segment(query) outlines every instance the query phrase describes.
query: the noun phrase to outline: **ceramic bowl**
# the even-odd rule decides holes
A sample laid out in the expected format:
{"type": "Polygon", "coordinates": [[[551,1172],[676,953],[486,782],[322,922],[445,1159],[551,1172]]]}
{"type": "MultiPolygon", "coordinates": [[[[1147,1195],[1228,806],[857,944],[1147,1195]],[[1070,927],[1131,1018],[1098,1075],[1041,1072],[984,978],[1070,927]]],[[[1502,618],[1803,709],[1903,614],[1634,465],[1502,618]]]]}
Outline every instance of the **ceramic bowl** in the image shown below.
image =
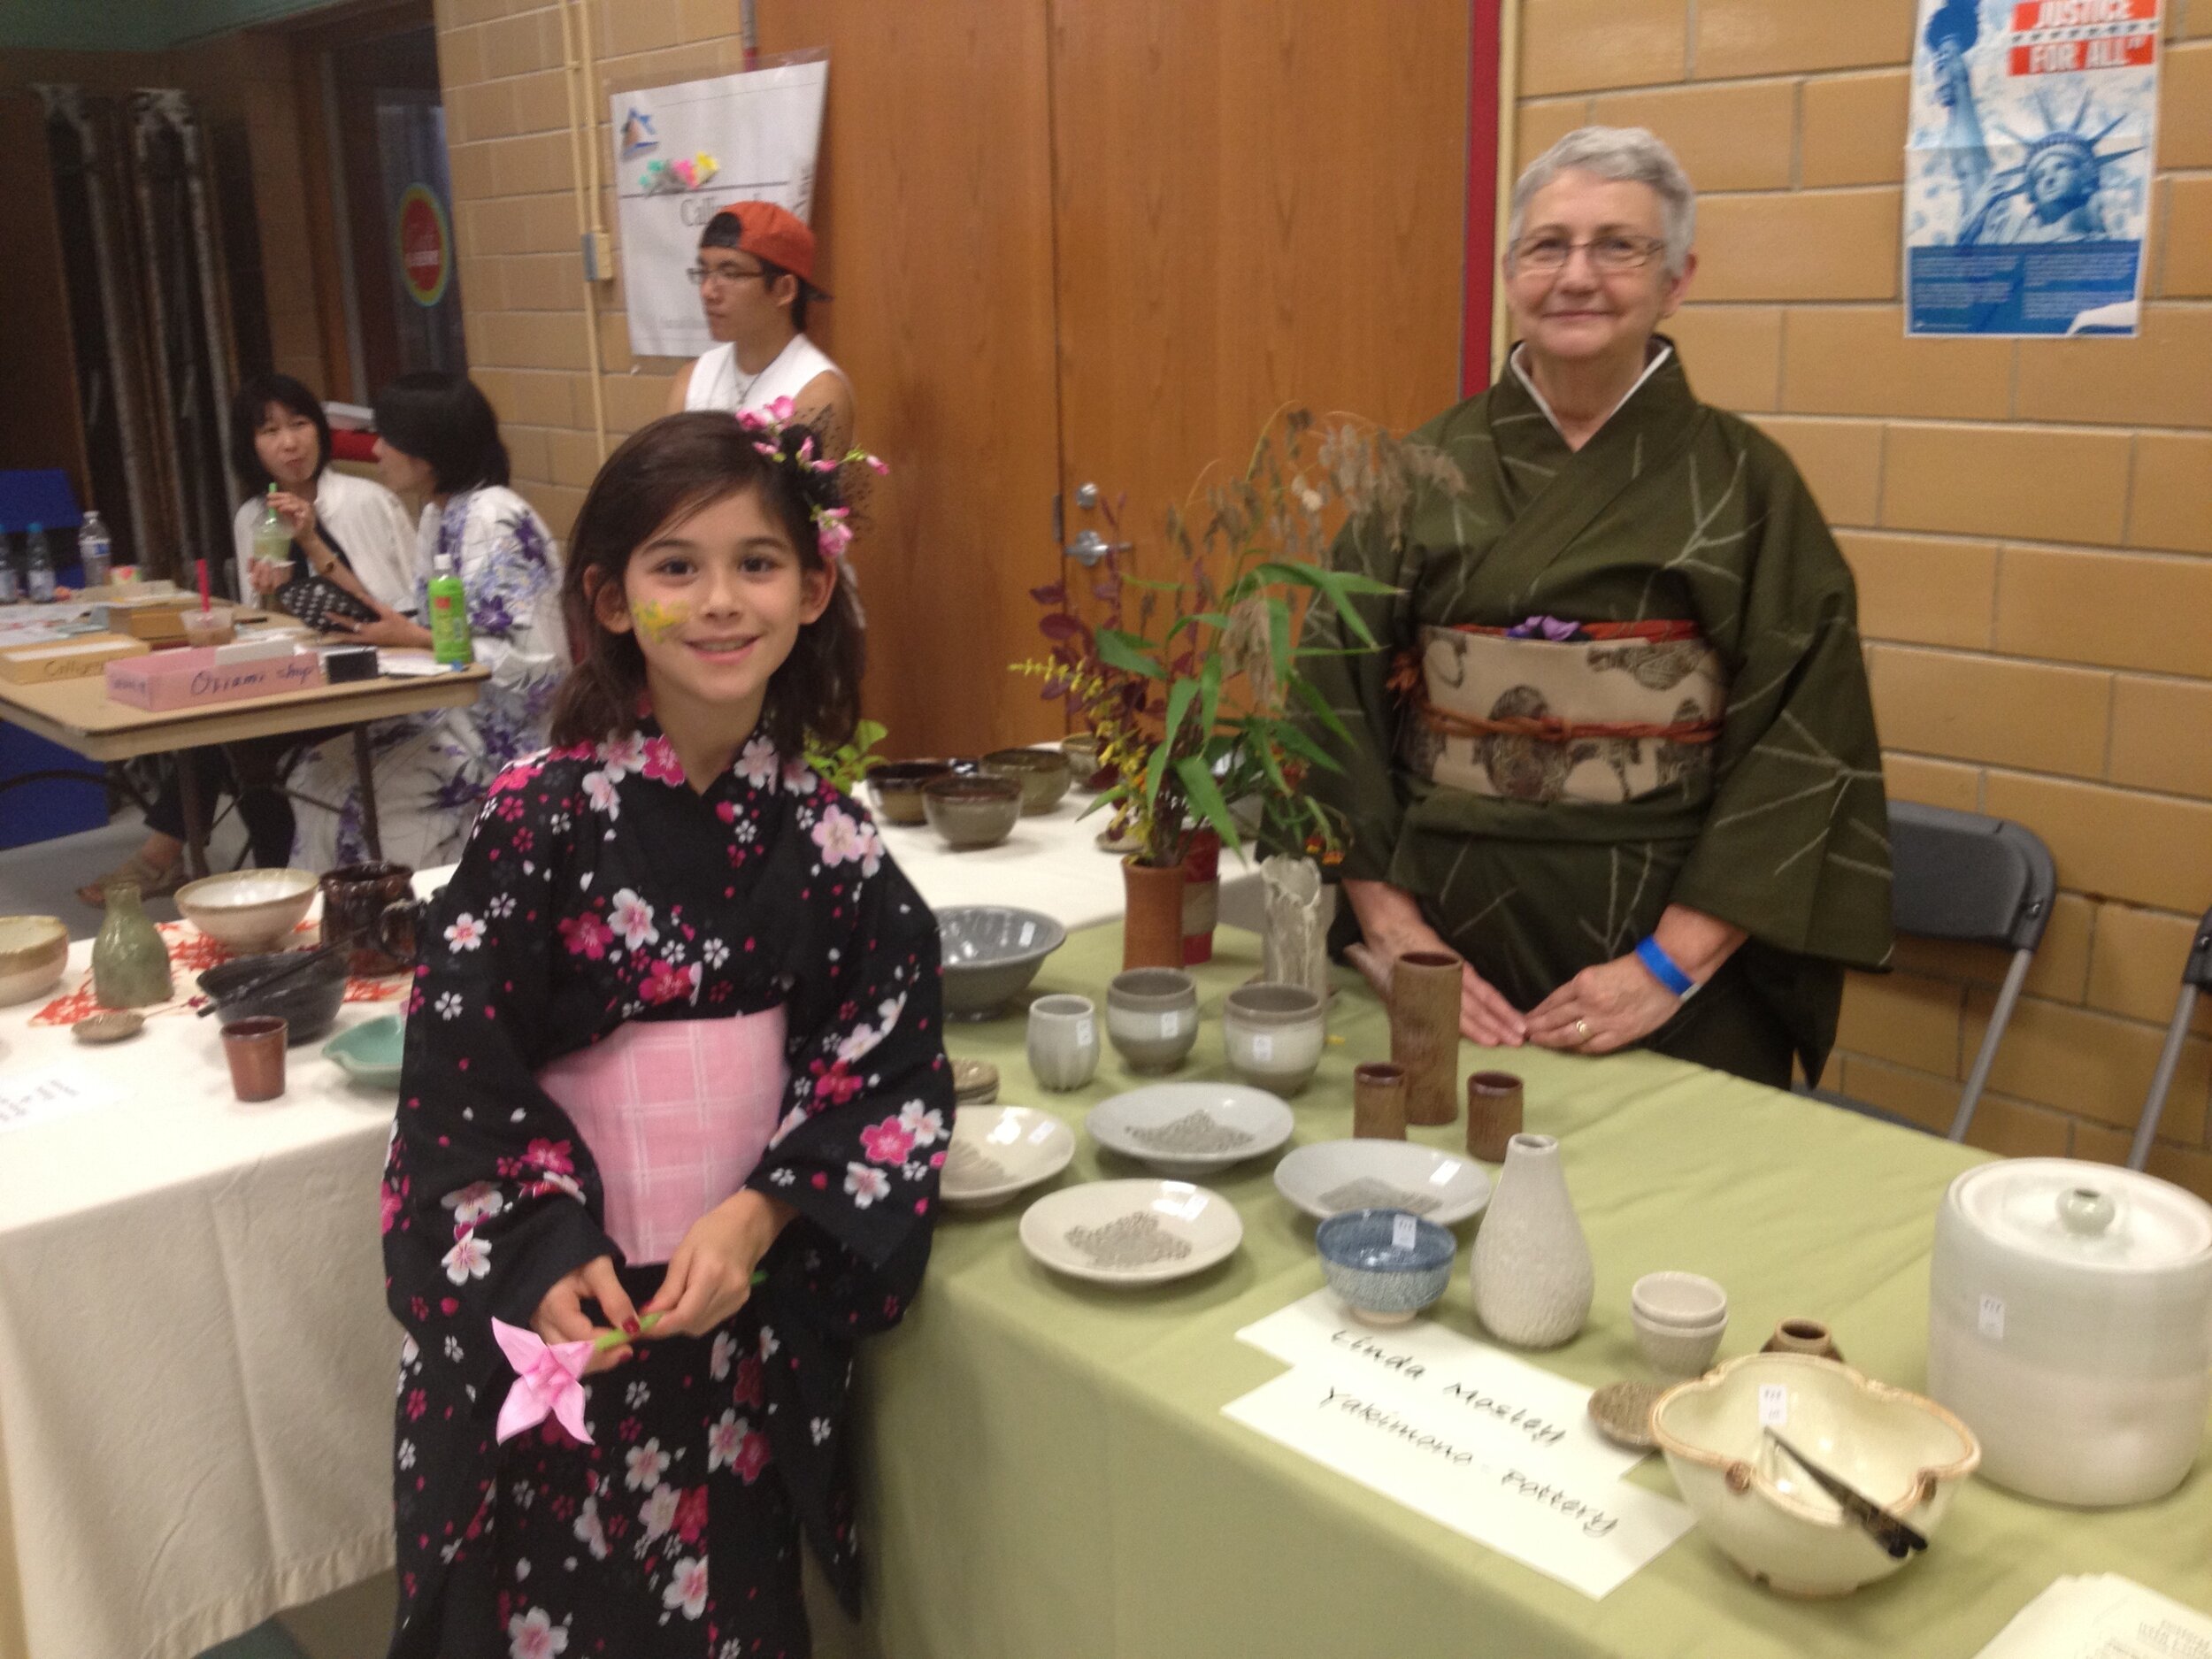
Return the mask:
{"type": "Polygon", "coordinates": [[[1023,787],[1017,780],[1004,777],[952,773],[936,778],[923,787],[924,808],[927,822],[956,851],[987,848],[1007,839],[1022,812],[1023,787]]]}
{"type": "Polygon", "coordinates": [[[984,1018],[997,1011],[1026,987],[1047,956],[1065,941],[1065,929],[1058,921],[1040,912],[1002,906],[956,906],[939,912],[944,1004],[949,1014],[968,1018],[984,1018]]]}
{"type": "Polygon", "coordinates": [[[1022,812],[1028,816],[1049,811],[1068,794],[1072,776],[1069,757],[1057,749],[1016,748],[991,752],[982,757],[981,765],[984,775],[1009,777],[1018,782],[1023,791],[1022,812]]]}
{"type": "Polygon", "coordinates": [[[1296,1209],[1319,1220],[1357,1209],[1385,1208],[1411,1212],[1443,1226],[1452,1226],[1483,1211],[1491,1194],[1491,1176],[1474,1161],[1413,1142],[1382,1139],[1356,1139],[1313,1143],[1295,1148],[1278,1164],[1273,1176],[1277,1190],[1296,1209]]]}
{"type": "Polygon", "coordinates": [[[944,760],[919,760],[886,764],[871,770],[866,776],[866,787],[876,817],[884,823],[918,826],[926,821],[923,792],[926,784],[954,772],[953,763],[944,760]]]}
{"type": "Polygon", "coordinates": [[[387,1015],[361,1023],[324,1044],[323,1052],[357,1081],[383,1087],[396,1087],[401,1076],[404,1042],[404,1023],[399,1016],[387,1015]]]}
{"type": "Polygon", "coordinates": [[[1129,1068],[1141,1071],[1166,1071],[1179,1065],[1195,1044],[1199,1021],[1195,983],[1188,973],[1178,969],[1147,968],[1125,971],[1110,981],[1107,1002],[1107,1036],[1129,1068]]]}
{"type": "Polygon", "coordinates": [[[1334,1216],[1317,1228],[1316,1241],[1328,1284],[1358,1317],[1370,1324],[1402,1325],[1439,1299],[1448,1285],[1457,1242],[1447,1229],[1400,1210],[1363,1209],[1334,1216]]]}
{"type": "Polygon", "coordinates": [[[1088,1112],[1084,1128],[1098,1144],[1169,1174],[1200,1175],[1272,1151],[1288,1140],[1295,1123],[1289,1108],[1275,1095],[1233,1083],[1160,1083],[1112,1096],[1088,1112]]]}
{"type": "Polygon", "coordinates": [[[0,1006],[29,1001],[58,985],[66,967],[70,942],[66,926],[58,917],[41,915],[0,916],[0,1006]]]}
{"type": "Polygon", "coordinates": [[[1769,1425],[1812,1460],[1927,1536],[1936,1532],[1958,1488],[1980,1461],[1980,1446],[1962,1421],[1932,1401],[1876,1382],[1843,1364],[1810,1356],[1763,1353],[1740,1357],[1665,1393],[1652,1413],[1652,1430],[1683,1497],[1714,1544],[1747,1575],[1789,1596],[1838,1596],[1895,1571],[1903,1563],[1893,1558],[1775,1443],[1769,1425]]]}
{"type": "Polygon", "coordinates": [[[1725,1324],[1728,1310],[1727,1293],[1718,1282],[1704,1276],[1681,1271],[1668,1271],[1646,1274],[1632,1286],[1630,1296],[1632,1310],[1656,1326],[1700,1330],[1717,1322],[1725,1324]]]}
{"type": "Polygon", "coordinates": [[[1317,1069],[1326,1041],[1326,1006],[1321,996],[1299,986],[1265,981],[1240,987],[1227,994],[1222,1018],[1224,1047],[1231,1070],[1244,1082],[1284,1096],[1295,1095],[1306,1087],[1317,1069]]]}
{"type": "Polygon", "coordinates": [[[1102,746],[1096,735],[1082,734],[1064,739],[1060,747],[1070,761],[1074,787],[1087,793],[1095,793],[1107,787],[1114,780],[1114,769],[1102,764],[1100,757],[1102,746]]]}
{"type": "Polygon", "coordinates": [[[207,877],[180,887],[173,896],[178,910],[187,919],[233,953],[242,955],[268,952],[277,948],[303,920],[315,895],[319,879],[313,872],[288,868],[245,870],[207,877]]]}
{"type": "Polygon", "coordinates": [[[1022,1215],[1018,1236],[1031,1256],[1060,1273],[1101,1284],[1133,1287],[1161,1283],[1200,1272],[1233,1254],[1242,1239],[1242,1223],[1233,1205],[1209,1189],[1173,1180],[1127,1179],[1085,1183],[1063,1188],[1039,1200],[1022,1215]]]}
{"type": "Polygon", "coordinates": [[[264,993],[245,988],[296,955],[288,953],[242,956],[202,972],[197,979],[198,988],[216,1002],[218,1020],[226,1026],[245,1018],[269,1015],[287,1021],[290,1047],[322,1037],[334,1022],[344,997],[349,967],[344,952],[334,952],[314,966],[296,973],[264,993]]]}
{"type": "Polygon", "coordinates": [[[958,1113],[941,1181],[941,1195],[946,1204],[966,1209],[993,1205],[1055,1177],[1072,1160],[1077,1141],[1073,1131],[1056,1116],[1030,1108],[1018,1106],[964,1107],[958,1113]]]}
{"type": "Polygon", "coordinates": [[[1724,1312],[1703,1326],[1674,1325],[1653,1320],[1640,1307],[1631,1306],[1632,1324],[1639,1348],[1648,1363],[1663,1376],[1678,1379],[1701,1376],[1711,1367],[1729,1323],[1724,1312]]]}

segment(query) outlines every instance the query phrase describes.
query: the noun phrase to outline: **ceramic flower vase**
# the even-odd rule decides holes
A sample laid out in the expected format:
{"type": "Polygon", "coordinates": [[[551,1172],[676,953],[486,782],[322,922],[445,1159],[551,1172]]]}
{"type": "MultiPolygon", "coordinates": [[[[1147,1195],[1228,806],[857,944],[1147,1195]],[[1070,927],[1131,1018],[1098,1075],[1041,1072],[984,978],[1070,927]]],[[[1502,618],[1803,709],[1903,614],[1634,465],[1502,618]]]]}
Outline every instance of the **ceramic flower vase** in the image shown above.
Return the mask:
{"type": "Polygon", "coordinates": [[[1195,833],[1183,864],[1185,880],[1182,918],[1182,966],[1192,966],[1211,961],[1219,902],[1218,860],[1222,844],[1217,834],[1210,830],[1195,833]]]}
{"type": "Polygon", "coordinates": [[[1329,991],[1327,940],[1336,913],[1338,888],[1323,883],[1318,864],[1309,858],[1274,855],[1262,860],[1259,868],[1263,891],[1263,980],[1297,986],[1326,998],[1329,991]]]}
{"type": "Polygon", "coordinates": [[[104,892],[105,913],[90,956],[96,997],[104,1007],[119,1010],[166,1002],[174,992],[166,944],[142,910],[137,886],[119,882],[108,884],[104,892]]]}
{"type": "Polygon", "coordinates": [[[1459,1014],[1463,964],[1457,956],[1443,953],[1409,952],[1397,956],[1393,966],[1388,1001],[1392,1063],[1404,1067],[1409,1077],[1405,1121],[1413,1125],[1434,1125],[1451,1123],[1457,1115],[1457,1070],[1460,1038],[1459,1014]]]}
{"type": "Polygon", "coordinates": [[[1125,903],[1124,924],[1124,970],[1144,967],[1179,968],[1184,966],[1184,908],[1185,871],[1180,864],[1164,868],[1147,865],[1133,856],[1123,860],[1125,903]]]}
{"type": "Polygon", "coordinates": [[[1557,1141],[1549,1136],[1524,1133],[1513,1136],[1472,1252],[1471,1279],[1474,1306],[1481,1323],[1502,1340],[1523,1348],[1552,1348],[1571,1340],[1586,1324],[1594,1288],[1592,1258],[1565,1185],[1557,1141]]]}

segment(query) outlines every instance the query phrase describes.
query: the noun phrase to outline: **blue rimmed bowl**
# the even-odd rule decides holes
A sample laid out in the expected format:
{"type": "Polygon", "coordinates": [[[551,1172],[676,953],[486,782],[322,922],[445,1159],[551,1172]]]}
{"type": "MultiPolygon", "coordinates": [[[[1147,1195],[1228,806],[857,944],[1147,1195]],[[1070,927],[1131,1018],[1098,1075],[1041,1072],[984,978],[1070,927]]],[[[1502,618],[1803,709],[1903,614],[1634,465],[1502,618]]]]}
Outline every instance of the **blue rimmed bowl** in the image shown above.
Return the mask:
{"type": "Polygon", "coordinates": [[[1402,1210],[1370,1208],[1344,1212],[1320,1223],[1315,1236],[1328,1284],[1358,1318],[1371,1324],[1393,1325],[1404,1323],[1440,1298],[1449,1283],[1457,1240],[1448,1229],[1402,1210]]]}

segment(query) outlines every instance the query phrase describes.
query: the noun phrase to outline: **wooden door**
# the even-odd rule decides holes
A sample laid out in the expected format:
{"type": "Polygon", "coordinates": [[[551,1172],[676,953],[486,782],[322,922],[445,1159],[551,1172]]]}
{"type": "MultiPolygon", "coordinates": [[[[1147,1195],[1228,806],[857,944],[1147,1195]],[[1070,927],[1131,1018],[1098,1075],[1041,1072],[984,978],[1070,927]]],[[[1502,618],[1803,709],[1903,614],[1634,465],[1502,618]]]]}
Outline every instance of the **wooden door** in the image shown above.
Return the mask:
{"type": "Polygon", "coordinates": [[[764,54],[826,45],[830,53],[829,92],[814,226],[821,240],[821,284],[837,297],[810,315],[809,331],[848,372],[855,384],[859,440],[895,468],[874,485],[855,561],[869,625],[868,711],[888,726],[891,755],[961,754],[1058,734],[1061,716],[1008,665],[1041,651],[1029,590],[1056,571],[1048,514],[1057,476],[1048,81],[1045,0],[762,0],[759,47],[764,54]]]}
{"type": "Polygon", "coordinates": [[[1394,0],[1388,6],[1329,0],[1050,0],[1063,474],[1130,497],[1123,528],[1138,543],[1138,568],[1157,574],[1164,510],[1183,500],[1208,461],[1240,468],[1270,413],[1285,402],[1363,415],[1402,430],[1441,411],[1459,396],[1471,11],[1468,0],[1394,0]]]}

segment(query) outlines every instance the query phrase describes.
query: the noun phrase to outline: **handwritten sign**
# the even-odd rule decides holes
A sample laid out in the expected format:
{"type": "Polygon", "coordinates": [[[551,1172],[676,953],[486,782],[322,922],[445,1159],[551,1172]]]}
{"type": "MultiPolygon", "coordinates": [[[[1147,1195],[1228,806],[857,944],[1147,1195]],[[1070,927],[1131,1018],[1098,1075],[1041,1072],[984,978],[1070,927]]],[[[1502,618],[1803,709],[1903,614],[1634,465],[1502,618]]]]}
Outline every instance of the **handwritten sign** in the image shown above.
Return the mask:
{"type": "Polygon", "coordinates": [[[123,1090],[104,1077],[71,1064],[58,1064],[0,1077],[0,1133],[27,1126],[71,1112],[121,1100],[123,1090]]]}

